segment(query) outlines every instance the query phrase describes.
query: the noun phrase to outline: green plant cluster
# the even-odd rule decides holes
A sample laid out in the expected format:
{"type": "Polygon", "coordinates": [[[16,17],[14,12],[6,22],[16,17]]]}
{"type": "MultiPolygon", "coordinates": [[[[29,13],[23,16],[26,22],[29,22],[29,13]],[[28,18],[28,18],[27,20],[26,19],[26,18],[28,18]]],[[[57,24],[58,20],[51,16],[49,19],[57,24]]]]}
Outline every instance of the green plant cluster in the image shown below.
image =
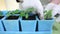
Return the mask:
{"type": "Polygon", "coordinates": [[[44,11],[44,19],[48,19],[52,18],[52,10],[48,10],[44,11]]]}
{"type": "Polygon", "coordinates": [[[10,11],[8,12],[7,15],[8,16],[16,14],[20,13],[19,14],[19,16],[22,17],[28,18],[29,17],[29,13],[31,13],[36,10],[34,7],[29,7],[29,8],[22,10],[18,11],[20,10],[10,11]]]}
{"type": "Polygon", "coordinates": [[[21,12],[17,9],[13,11],[10,11],[5,15],[8,16],[20,13],[21,12]]]}
{"type": "Polygon", "coordinates": [[[32,7],[30,7],[26,9],[21,11],[20,16],[24,17],[23,16],[26,18],[30,17],[29,16],[29,13],[33,13],[31,12],[36,11],[36,9],[32,7]]]}
{"type": "MultiPolygon", "coordinates": [[[[33,7],[29,7],[29,8],[22,10],[20,10],[20,11],[16,9],[15,11],[9,11],[7,14],[7,16],[14,15],[14,14],[18,14],[19,12],[19,16],[22,17],[28,18],[29,17],[29,13],[32,13],[34,11],[38,11],[33,7]]],[[[44,18],[45,20],[51,18],[52,18],[52,10],[47,10],[45,11],[44,12],[44,18]]]]}
{"type": "Polygon", "coordinates": [[[20,12],[17,8],[16,10],[11,12],[11,14],[18,14],[20,12]]]}

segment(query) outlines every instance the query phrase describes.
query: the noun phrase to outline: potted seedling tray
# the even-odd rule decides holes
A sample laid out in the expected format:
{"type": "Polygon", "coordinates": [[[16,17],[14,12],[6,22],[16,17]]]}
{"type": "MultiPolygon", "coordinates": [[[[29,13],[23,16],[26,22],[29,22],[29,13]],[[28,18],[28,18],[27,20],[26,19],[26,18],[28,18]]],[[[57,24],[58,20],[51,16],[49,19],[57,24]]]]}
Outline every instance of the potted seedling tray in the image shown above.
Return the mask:
{"type": "Polygon", "coordinates": [[[22,31],[29,32],[35,32],[37,20],[36,22],[36,16],[31,12],[35,10],[33,7],[29,7],[31,8],[26,8],[28,9],[24,10],[20,13],[21,19],[20,19],[22,30],[22,31]]]}
{"type": "Polygon", "coordinates": [[[21,22],[22,31],[26,31],[25,32],[27,31],[28,32],[35,32],[36,26],[37,20],[36,22],[36,17],[34,16],[30,16],[26,19],[25,17],[22,17],[20,21],[21,21],[21,22]]]}
{"type": "Polygon", "coordinates": [[[14,11],[12,15],[11,12],[9,12],[5,15],[7,16],[3,19],[3,22],[5,26],[6,31],[19,31],[19,16],[17,15],[15,15],[14,11]]]}
{"type": "Polygon", "coordinates": [[[44,19],[45,20],[42,20],[38,19],[38,30],[41,31],[52,31],[52,28],[54,23],[54,19],[52,17],[52,10],[49,10],[49,12],[48,10],[46,14],[45,12],[44,19]]]}
{"type": "Polygon", "coordinates": [[[54,23],[54,19],[50,20],[38,20],[38,30],[41,31],[51,31],[54,23]]]}
{"type": "Polygon", "coordinates": [[[10,16],[6,17],[3,21],[4,25],[5,25],[6,31],[19,31],[19,16],[10,16]]]}

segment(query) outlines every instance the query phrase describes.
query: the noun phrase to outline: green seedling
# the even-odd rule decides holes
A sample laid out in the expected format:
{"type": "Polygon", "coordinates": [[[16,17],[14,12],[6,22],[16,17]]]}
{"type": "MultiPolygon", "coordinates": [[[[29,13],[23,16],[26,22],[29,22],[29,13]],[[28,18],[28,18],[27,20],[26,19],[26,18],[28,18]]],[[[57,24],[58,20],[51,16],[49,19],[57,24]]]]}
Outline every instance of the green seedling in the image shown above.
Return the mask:
{"type": "Polygon", "coordinates": [[[29,7],[31,8],[28,8],[24,10],[23,10],[20,12],[20,16],[25,17],[27,19],[29,17],[29,13],[31,13],[37,9],[32,8],[34,7],[29,7]]]}
{"type": "Polygon", "coordinates": [[[44,14],[44,19],[48,19],[52,18],[52,10],[47,10],[44,12],[45,16],[44,14]]]}
{"type": "Polygon", "coordinates": [[[11,14],[10,10],[6,15],[6,16],[10,16],[11,14]]]}
{"type": "Polygon", "coordinates": [[[21,12],[17,9],[13,11],[9,11],[7,14],[7,16],[8,16],[20,13],[21,12]]]}

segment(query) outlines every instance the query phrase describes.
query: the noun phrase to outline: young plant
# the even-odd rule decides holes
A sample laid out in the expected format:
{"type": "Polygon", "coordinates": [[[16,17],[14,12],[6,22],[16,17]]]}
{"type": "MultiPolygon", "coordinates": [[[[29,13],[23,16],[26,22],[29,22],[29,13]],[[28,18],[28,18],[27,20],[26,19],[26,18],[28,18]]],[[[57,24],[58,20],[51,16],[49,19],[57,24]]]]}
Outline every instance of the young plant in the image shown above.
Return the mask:
{"type": "Polygon", "coordinates": [[[28,18],[28,13],[24,12],[26,11],[21,11],[20,16],[23,17],[28,18]]]}
{"type": "Polygon", "coordinates": [[[20,13],[20,10],[16,9],[16,10],[11,12],[12,14],[16,14],[20,13]]]}
{"type": "Polygon", "coordinates": [[[33,7],[29,7],[31,8],[28,8],[24,10],[21,11],[20,16],[25,17],[27,19],[29,17],[29,13],[31,13],[37,9],[34,9],[33,7]]]}
{"type": "Polygon", "coordinates": [[[44,14],[44,19],[51,19],[52,17],[52,10],[47,10],[44,12],[45,16],[44,14]]]}
{"type": "Polygon", "coordinates": [[[21,12],[17,9],[14,11],[10,11],[7,13],[7,17],[8,16],[20,13],[21,12]]]}
{"type": "Polygon", "coordinates": [[[6,16],[10,16],[11,14],[10,10],[6,15],[6,16]]]}

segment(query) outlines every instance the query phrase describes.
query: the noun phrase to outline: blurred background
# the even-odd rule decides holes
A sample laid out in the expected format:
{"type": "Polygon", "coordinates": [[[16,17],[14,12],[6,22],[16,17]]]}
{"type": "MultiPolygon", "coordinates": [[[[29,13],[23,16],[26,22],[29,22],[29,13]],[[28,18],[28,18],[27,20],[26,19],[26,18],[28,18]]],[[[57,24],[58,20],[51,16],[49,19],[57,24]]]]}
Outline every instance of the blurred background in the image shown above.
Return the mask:
{"type": "MultiPolygon", "coordinates": [[[[19,9],[19,3],[16,2],[16,0],[0,0],[0,10],[10,10],[19,9]]],[[[41,0],[43,6],[44,6],[50,2],[50,0],[41,0]]]]}

